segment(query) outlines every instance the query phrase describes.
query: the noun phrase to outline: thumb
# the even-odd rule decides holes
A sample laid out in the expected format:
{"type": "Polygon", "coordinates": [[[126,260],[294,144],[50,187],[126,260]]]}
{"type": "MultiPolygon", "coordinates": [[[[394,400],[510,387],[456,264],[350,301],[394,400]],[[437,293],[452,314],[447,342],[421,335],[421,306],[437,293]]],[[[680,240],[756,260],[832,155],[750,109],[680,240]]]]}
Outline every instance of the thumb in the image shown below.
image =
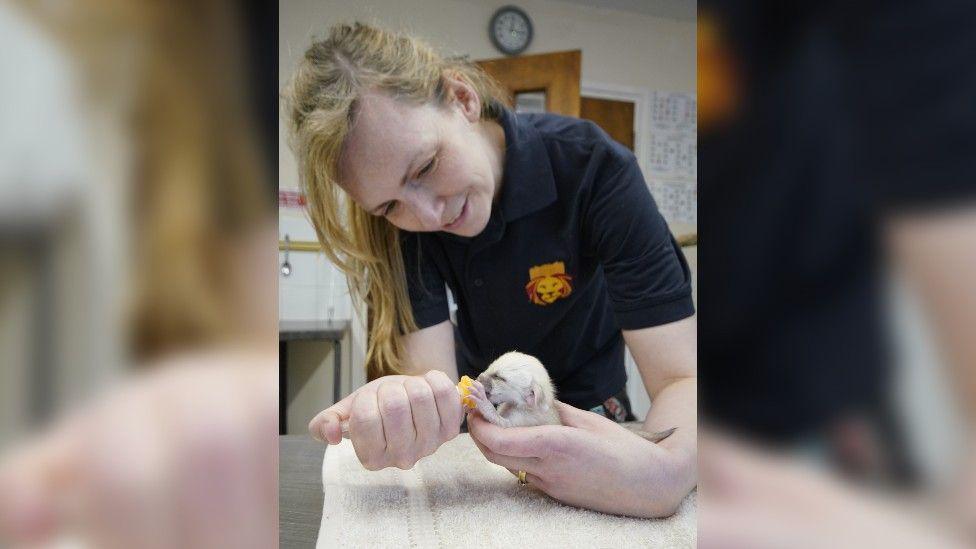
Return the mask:
{"type": "Polygon", "coordinates": [[[311,436],[317,440],[331,444],[339,444],[342,439],[342,423],[348,422],[355,398],[363,391],[376,391],[380,384],[391,381],[399,381],[408,376],[402,375],[390,375],[375,379],[360,387],[347,396],[318,414],[310,421],[308,428],[311,436]]]}
{"type": "Polygon", "coordinates": [[[585,410],[580,409],[560,401],[556,401],[555,406],[563,425],[566,426],[586,429],[595,426],[602,420],[607,419],[598,414],[585,410]]]}
{"type": "Polygon", "coordinates": [[[311,420],[308,426],[310,435],[317,440],[331,444],[338,444],[342,439],[342,423],[348,421],[354,400],[360,391],[355,391],[338,402],[322,411],[311,420]]]}

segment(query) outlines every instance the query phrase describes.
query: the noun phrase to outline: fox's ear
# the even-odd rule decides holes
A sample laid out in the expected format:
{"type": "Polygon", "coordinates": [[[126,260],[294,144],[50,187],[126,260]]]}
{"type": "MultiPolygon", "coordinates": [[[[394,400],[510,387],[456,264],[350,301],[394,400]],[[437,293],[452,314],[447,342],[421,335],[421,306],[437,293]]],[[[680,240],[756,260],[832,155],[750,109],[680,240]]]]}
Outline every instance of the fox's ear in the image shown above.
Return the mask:
{"type": "Polygon", "coordinates": [[[538,382],[534,381],[533,380],[529,395],[529,399],[532,403],[534,407],[538,407],[542,398],[542,389],[538,382]]]}

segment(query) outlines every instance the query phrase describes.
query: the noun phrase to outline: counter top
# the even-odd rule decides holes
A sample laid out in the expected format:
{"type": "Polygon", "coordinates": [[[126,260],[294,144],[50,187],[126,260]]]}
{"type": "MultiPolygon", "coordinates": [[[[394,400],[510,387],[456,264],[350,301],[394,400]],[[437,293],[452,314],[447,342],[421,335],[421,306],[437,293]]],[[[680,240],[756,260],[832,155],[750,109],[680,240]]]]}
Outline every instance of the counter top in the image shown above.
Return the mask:
{"type": "Polygon", "coordinates": [[[348,320],[327,320],[289,321],[281,320],[279,324],[279,340],[340,340],[349,329],[352,323],[348,320]]]}

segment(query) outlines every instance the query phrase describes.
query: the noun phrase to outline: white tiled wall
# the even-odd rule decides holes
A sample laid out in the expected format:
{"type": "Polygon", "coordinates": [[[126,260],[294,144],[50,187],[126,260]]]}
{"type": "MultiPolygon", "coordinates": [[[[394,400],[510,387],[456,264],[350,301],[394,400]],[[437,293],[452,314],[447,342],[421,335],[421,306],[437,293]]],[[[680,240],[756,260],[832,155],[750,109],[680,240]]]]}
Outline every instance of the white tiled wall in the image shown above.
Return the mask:
{"type": "Polygon", "coordinates": [[[290,236],[292,240],[316,241],[316,235],[311,222],[304,215],[301,211],[293,208],[279,208],[279,238],[283,239],[286,233],[290,236]]]}
{"type": "MultiPolygon", "coordinates": [[[[283,276],[279,270],[279,319],[285,320],[350,319],[352,315],[351,303],[344,275],[321,253],[291,251],[288,255],[291,271],[289,276],[283,276]]],[[[315,234],[308,220],[288,211],[282,210],[279,219],[279,239],[283,240],[287,234],[292,241],[316,241],[315,234]]],[[[279,250],[279,267],[284,261],[286,252],[279,250]]]]}

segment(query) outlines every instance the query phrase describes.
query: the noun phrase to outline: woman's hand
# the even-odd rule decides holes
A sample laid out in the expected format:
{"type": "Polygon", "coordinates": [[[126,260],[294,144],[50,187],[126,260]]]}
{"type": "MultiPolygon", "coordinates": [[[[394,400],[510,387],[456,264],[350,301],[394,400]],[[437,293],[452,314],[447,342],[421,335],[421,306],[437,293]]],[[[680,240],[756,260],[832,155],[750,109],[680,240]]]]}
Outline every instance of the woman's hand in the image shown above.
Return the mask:
{"type": "Polygon", "coordinates": [[[468,425],[471,436],[487,459],[512,471],[523,470],[529,483],[554,498],[566,504],[609,513],[643,517],[665,517],[675,512],[695,481],[695,464],[681,462],[665,449],[640,437],[618,424],[600,415],[557,402],[563,425],[502,428],[487,422],[478,414],[468,414],[468,425]]]}
{"type": "Polygon", "coordinates": [[[128,380],[83,409],[72,412],[47,431],[15,448],[0,461],[0,547],[49,547],[70,540],[86,547],[204,548],[213,547],[258,548],[273,546],[277,540],[277,354],[273,351],[265,354],[244,353],[234,350],[176,357],[154,365],[156,369],[128,380]]]}
{"type": "Polygon", "coordinates": [[[348,419],[349,434],[358,458],[367,470],[378,470],[392,466],[405,470],[412,468],[418,460],[435,452],[441,445],[459,434],[464,412],[456,386],[444,371],[432,370],[421,376],[392,375],[373,380],[334,405],[319,413],[308,425],[313,438],[337,445],[342,439],[341,422],[348,419]]]}
{"type": "Polygon", "coordinates": [[[913,501],[892,492],[873,491],[868,488],[844,484],[841,479],[797,457],[758,448],[714,432],[703,432],[701,438],[702,491],[700,500],[699,531],[699,547],[713,549],[802,547],[830,549],[840,547],[876,547],[895,548],[934,547],[952,549],[973,546],[964,531],[954,531],[954,524],[944,519],[951,514],[921,499],[913,501]]]}

